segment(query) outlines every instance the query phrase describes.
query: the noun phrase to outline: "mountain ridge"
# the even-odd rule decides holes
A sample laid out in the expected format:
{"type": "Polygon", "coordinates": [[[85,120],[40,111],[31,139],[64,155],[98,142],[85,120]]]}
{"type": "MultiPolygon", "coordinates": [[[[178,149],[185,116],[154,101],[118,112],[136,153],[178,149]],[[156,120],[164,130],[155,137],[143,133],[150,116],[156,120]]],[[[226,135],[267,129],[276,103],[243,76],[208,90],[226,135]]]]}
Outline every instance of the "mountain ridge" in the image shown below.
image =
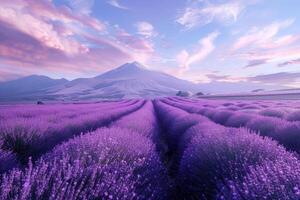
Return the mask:
{"type": "Polygon", "coordinates": [[[174,96],[179,91],[183,91],[190,92],[195,94],[200,92],[206,94],[219,94],[246,93],[254,90],[260,88],[267,90],[275,90],[271,86],[255,83],[245,82],[233,83],[213,81],[209,83],[196,84],[187,80],[183,80],[163,72],[148,69],[136,61],[132,63],[126,63],[118,67],[94,77],[88,78],[79,78],[69,81],[65,79],[53,79],[46,76],[38,75],[33,75],[21,78],[16,80],[0,83],[0,101],[29,101],[44,100],[67,101],[96,100],[118,99],[125,98],[151,98],[167,96],[174,96]]]}
{"type": "Polygon", "coordinates": [[[21,78],[16,80],[0,83],[0,101],[13,99],[14,100],[83,100],[134,98],[140,97],[145,98],[150,98],[160,96],[164,96],[175,95],[180,90],[187,90],[195,93],[198,89],[198,85],[188,81],[182,80],[162,72],[151,70],[136,62],[132,63],[127,63],[97,76],[90,78],[80,78],[69,81],[65,79],[52,79],[46,76],[34,75],[21,78]],[[21,93],[20,90],[15,90],[14,95],[6,94],[4,93],[8,90],[3,89],[6,85],[10,86],[11,82],[17,85],[23,80],[27,80],[27,82],[32,82],[32,84],[25,84],[28,88],[23,89],[21,93]],[[49,82],[48,84],[39,84],[40,81],[49,82]],[[40,85],[40,87],[36,87],[30,88],[33,85],[40,85]]]}

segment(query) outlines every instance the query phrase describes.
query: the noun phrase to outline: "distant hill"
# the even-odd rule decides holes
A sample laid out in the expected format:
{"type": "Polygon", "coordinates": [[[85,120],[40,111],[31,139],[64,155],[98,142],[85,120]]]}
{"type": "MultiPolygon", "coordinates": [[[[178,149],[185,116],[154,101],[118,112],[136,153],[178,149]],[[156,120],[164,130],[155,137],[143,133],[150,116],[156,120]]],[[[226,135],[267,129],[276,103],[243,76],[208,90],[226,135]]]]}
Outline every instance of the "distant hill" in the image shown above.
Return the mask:
{"type": "Polygon", "coordinates": [[[68,82],[66,79],[52,79],[46,76],[35,75],[31,75],[31,76],[24,77],[19,79],[0,83],[0,100],[4,101],[15,100],[27,100],[38,97],[39,96],[44,96],[48,89],[55,86],[64,84],[68,82]]]}
{"type": "Polygon", "coordinates": [[[93,78],[81,78],[70,81],[63,79],[56,80],[48,77],[35,75],[3,83],[0,84],[0,100],[4,101],[15,100],[63,100],[82,100],[105,99],[128,98],[138,98],[136,97],[150,98],[160,96],[176,95],[179,90],[183,91],[198,92],[198,85],[188,81],[182,80],[167,74],[161,72],[150,70],[136,62],[125,64],[117,68],[100,75],[93,78]]]}
{"type": "MultiPolygon", "coordinates": [[[[205,95],[222,94],[247,94],[254,90],[261,89],[256,93],[271,91],[285,92],[278,89],[289,89],[283,87],[264,85],[260,83],[244,82],[233,83],[213,81],[209,83],[195,84],[195,83],[180,79],[162,72],[151,70],[136,62],[128,63],[95,77],[89,78],[80,78],[70,81],[63,79],[52,79],[48,77],[35,75],[30,76],[11,81],[0,83],[0,102],[21,101],[26,101],[67,100],[65,101],[101,100],[127,98],[150,98],[168,96],[175,96],[179,91],[186,92],[190,94],[201,94],[205,95]]],[[[291,92],[288,90],[286,92],[291,92]]]]}

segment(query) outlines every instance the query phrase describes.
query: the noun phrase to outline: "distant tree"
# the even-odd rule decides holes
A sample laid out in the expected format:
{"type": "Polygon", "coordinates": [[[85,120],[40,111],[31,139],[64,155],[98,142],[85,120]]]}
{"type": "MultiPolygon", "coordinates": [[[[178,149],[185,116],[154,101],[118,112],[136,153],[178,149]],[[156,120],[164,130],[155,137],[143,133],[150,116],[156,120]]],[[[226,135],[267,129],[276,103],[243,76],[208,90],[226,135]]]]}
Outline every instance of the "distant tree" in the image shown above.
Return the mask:
{"type": "Polygon", "coordinates": [[[190,92],[184,91],[178,91],[176,95],[177,96],[185,97],[189,97],[190,96],[190,92]]]}
{"type": "Polygon", "coordinates": [[[195,94],[197,95],[195,96],[201,96],[205,94],[201,92],[199,92],[195,94]]]}
{"type": "Polygon", "coordinates": [[[256,90],[252,90],[252,92],[261,92],[265,90],[263,89],[254,89],[256,90]]]}
{"type": "Polygon", "coordinates": [[[44,102],[40,101],[37,101],[37,105],[44,105],[44,102]]]}

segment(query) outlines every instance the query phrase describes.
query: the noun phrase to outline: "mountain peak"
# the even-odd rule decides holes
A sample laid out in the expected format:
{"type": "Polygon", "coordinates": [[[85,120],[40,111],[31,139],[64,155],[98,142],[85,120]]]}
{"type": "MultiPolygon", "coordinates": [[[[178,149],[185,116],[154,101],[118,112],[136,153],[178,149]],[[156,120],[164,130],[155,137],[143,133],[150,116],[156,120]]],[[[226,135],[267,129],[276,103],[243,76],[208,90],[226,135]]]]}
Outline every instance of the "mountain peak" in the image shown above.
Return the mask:
{"type": "Polygon", "coordinates": [[[144,74],[151,71],[141,64],[137,62],[134,62],[130,63],[126,63],[116,68],[101,75],[96,77],[97,78],[109,78],[132,77],[141,76],[139,75],[144,74]]]}
{"type": "Polygon", "coordinates": [[[17,80],[13,82],[0,84],[0,101],[14,100],[34,100],[38,99],[43,100],[53,99],[58,100],[62,99],[71,100],[109,99],[123,98],[150,97],[174,95],[179,91],[187,91],[198,92],[198,86],[194,84],[154,70],[148,69],[138,62],[134,62],[124,64],[97,77],[77,79],[69,82],[63,79],[53,79],[41,76],[30,76],[29,79],[21,80],[17,80]]]}
{"type": "Polygon", "coordinates": [[[147,68],[140,63],[136,61],[133,62],[129,63],[126,63],[117,68],[118,69],[125,69],[123,68],[128,69],[140,69],[144,70],[147,68]]]}

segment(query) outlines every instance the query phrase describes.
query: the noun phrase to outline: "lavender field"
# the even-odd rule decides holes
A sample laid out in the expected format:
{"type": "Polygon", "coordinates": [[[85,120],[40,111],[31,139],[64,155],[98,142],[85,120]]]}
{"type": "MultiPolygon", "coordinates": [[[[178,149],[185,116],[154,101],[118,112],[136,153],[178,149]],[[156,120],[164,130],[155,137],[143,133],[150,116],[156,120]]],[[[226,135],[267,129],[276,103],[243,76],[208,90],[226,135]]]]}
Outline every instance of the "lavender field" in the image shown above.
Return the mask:
{"type": "Polygon", "coordinates": [[[29,199],[183,199],[230,199],[243,200],[278,199],[283,200],[300,199],[300,101],[227,100],[200,100],[177,97],[169,97],[152,100],[138,99],[96,103],[74,104],[22,105],[0,105],[0,199],[30,200],[29,199]]]}

